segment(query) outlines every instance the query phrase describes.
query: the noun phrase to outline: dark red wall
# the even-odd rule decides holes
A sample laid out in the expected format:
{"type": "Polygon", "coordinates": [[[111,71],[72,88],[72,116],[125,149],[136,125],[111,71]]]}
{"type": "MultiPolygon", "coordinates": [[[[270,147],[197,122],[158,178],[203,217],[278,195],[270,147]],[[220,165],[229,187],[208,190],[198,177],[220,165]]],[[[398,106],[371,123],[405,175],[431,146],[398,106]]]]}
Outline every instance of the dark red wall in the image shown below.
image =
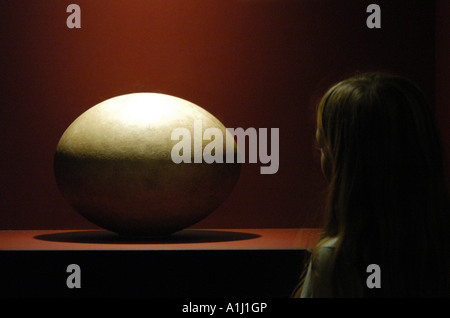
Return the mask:
{"type": "MultiPolygon", "coordinates": [[[[316,100],[330,84],[358,71],[384,70],[407,76],[419,84],[431,100],[435,99],[435,78],[440,81],[448,78],[448,44],[436,46],[447,53],[435,52],[435,5],[433,1],[375,1],[382,9],[382,29],[366,28],[366,6],[374,1],[299,0],[145,0],[115,1],[73,0],[0,1],[1,52],[2,66],[0,116],[0,229],[65,229],[94,227],[67,205],[60,195],[53,176],[52,160],[57,142],[68,125],[85,110],[104,100],[121,94],[144,91],[165,93],[189,100],[203,107],[220,119],[228,127],[280,128],[280,169],[276,175],[259,175],[259,164],[244,164],[240,181],[229,199],[215,212],[195,227],[227,228],[252,227],[315,227],[321,224],[324,183],[314,142],[316,100]],[[71,2],[81,6],[82,29],[66,28],[66,8],[71,2]],[[435,56],[442,63],[447,57],[446,70],[435,74],[435,56]]],[[[438,107],[442,127],[448,122],[448,89],[439,85],[438,107]]],[[[440,12],[446,31],[438,30],[440,41],[448,34],[448,4],[440,4],[446,13],[440,12]]]]}
{"type": "MultiPolygon", "coordinates": [[[[436,8],[436,115],[441,131],[443,142],[446,152],[447,158],[450,159],[450,87],[449,83],[450,79],[450,1],[444,0],[438,0],[436,8]]],[[[450,168],[450,163],[448,159],[447,161],[449,170],[450,168]]]]}

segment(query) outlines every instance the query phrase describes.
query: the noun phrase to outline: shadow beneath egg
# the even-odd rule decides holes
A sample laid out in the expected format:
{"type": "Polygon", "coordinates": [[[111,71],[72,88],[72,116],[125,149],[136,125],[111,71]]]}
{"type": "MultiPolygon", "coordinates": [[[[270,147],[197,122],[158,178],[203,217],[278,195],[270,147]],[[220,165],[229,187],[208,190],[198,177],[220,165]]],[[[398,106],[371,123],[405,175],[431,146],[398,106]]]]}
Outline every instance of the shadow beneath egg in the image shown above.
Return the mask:
{"type": "Polygon", "coordinates": [[[122,236],[106,230],[97,230],[75,231],[56,233],[38,235],[33,238],[45,241],[71,243],[109,244],[180,244],[203,243],[225,242],[247,240],[258,238],[261,235],[250,233],[240,232],[231,230],[227,231],[215,230],[183,230],[164,237],[136,237],[122,236]]]}

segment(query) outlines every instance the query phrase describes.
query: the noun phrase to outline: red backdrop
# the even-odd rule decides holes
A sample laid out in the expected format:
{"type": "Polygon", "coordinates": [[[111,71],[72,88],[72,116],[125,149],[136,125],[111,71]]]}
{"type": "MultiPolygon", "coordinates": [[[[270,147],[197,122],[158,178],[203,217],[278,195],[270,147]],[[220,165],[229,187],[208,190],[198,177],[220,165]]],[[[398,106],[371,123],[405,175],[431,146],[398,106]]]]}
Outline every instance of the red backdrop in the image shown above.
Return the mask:
{"type": "Polygon", "coordinates": [[[157,0],[104,1],[18,0],[0,2],[2,76],[1,80],[0,127],[0,229],[67,229],[96,227],[71,209],[62,198],[56,186],[53,174],[53,157],[57,142],[68,125],[85,110],[106,99],[123,94],[142,91],[166,93],[189,100],[203,107],[220,119],[228,127],[280,128],[280,169],[275,175],[259,175],[259,164],[244,164],[241,178],[233,193],[221,207],[194,227],[227,228],[252,227],[315,227],[321,225],[324,182],[314,144],[315,118],[315,102],[329,85],[358,71],[384,70],[409,77],[421,86],[431,101],[437,100],[436,108],[445,141],[449,142],[448,108],[449,90],[445,86],[449,77],[448,41],[450,12],[447,0],[439,2],[437,12],[434,1],[375,1],[381,8],[382,29],[366,28],[366,8],[372,1],[301,0],[157,0]],[[66,25],[66,8],[71,2],[81,6],[81,29],[68,29],[66,25]]]}

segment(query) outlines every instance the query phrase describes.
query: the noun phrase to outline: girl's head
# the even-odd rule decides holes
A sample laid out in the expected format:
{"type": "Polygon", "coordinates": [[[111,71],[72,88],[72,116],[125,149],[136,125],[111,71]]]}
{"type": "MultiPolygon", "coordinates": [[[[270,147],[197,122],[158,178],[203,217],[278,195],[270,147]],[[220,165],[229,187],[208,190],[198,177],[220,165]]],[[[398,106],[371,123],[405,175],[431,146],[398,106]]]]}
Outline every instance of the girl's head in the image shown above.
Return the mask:
{"type": "Polygon", "coordinates": [[[361,209],[371,214],[372,221],[381,218],[380,213],[394,208],[416,207],[417,200],[434,190],[442,189],[443,175],[443,156],[438,134],[431,109],[423,95],[411,82],[401,77],[381,74],[364,74],[341,82],[331,88],[324,96],[319,105],[317,120],[317,141],[322,151],[322,165],[325,176],[329,180],[332,194],[332,211],[337,215],[332,215],[338,223],[335,232],[343,229],[351,220],[352,215],[346,215],[355,208],[359,209],[355,217],[362,218],[361,209]]]}
{"type": "Polygon", "coordinates": [[[384,276],[387,281],[395,275],[398,269],[394,258],[390,264],[378,264],[389,260],[386,255],[412,258],[439,253],[432,250],[442,234],[444,224],[448,225],[448,193],[444,171],[444,161],[438,133],[434,120],[432,110],[420,90],[408,80],[397,76],[382,74],[364,74],[343,81],[333,86],[323,97],[318,108],[316,138],[322,153],[322,169],[329,183],[328,213],[324,237],[339,236],[337,261],[342,260],[359,264],[364,270],[370,261],[385,267],[384,276]]]}

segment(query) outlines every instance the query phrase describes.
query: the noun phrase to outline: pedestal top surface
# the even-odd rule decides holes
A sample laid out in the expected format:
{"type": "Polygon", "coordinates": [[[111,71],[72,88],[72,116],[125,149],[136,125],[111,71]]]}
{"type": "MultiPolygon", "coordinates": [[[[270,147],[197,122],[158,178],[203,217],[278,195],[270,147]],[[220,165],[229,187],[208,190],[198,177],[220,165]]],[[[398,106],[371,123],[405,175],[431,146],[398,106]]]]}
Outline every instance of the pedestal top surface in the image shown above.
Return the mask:
{"type": "Polygon", "coordinates": [[[314,228],[267,228],[257,229],[186,229],[163,238],[137,238],[123,237],[105,230],[6,230],[0,231],[0,251],[69,250],[253,250],[257,249],[274,250],[289,250],[308,249],[314,247],[318,240],[322,229],[314,228]]]}

